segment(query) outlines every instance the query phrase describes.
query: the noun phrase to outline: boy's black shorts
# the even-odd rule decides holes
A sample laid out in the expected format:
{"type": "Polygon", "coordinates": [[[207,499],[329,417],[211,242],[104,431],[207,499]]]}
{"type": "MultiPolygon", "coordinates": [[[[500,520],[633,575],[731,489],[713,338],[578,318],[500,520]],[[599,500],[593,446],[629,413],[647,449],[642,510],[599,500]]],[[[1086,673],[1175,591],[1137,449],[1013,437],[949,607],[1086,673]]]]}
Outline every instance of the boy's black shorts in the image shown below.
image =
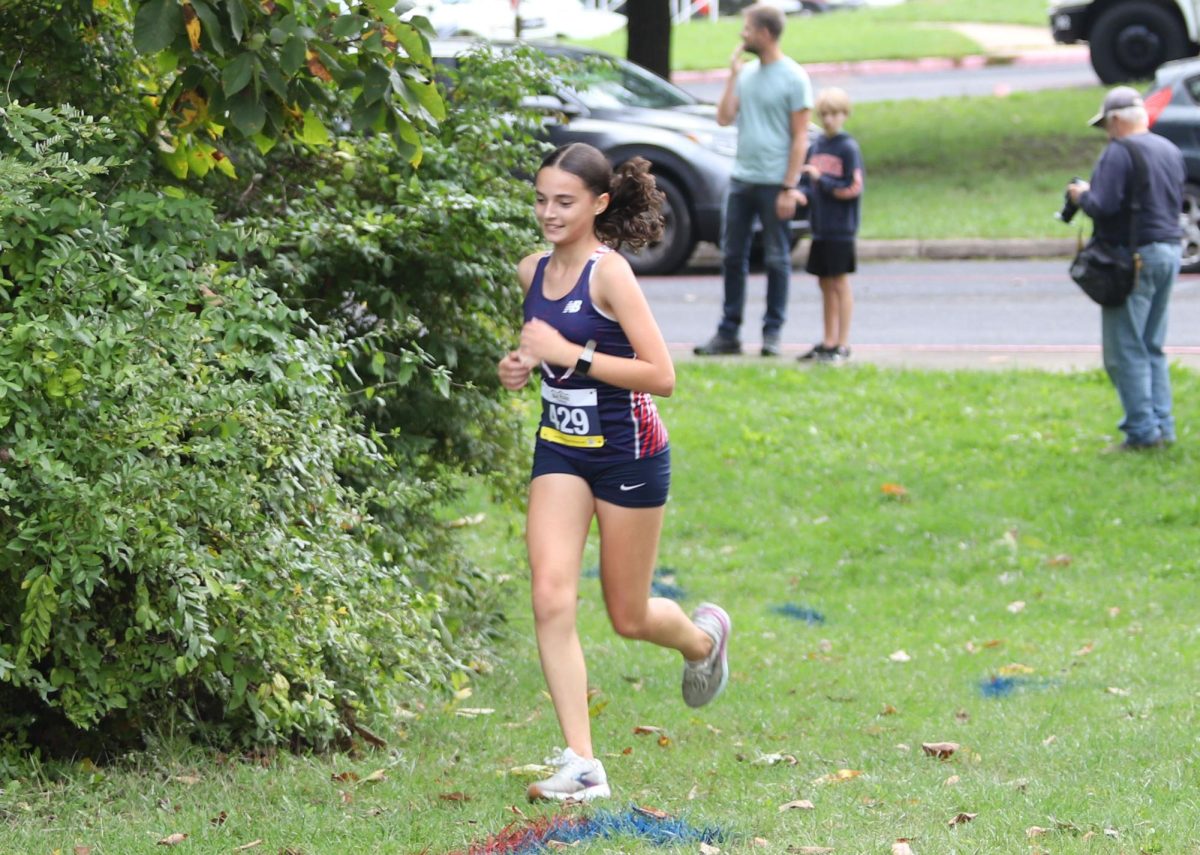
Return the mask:
{"type": "Polygon", "coordinates": [[[833,277],[856,272],[856,246],[854,240],[830,240],[814,238],[811,243],[805,269],[807,273],[821,277],[833,277]]]}

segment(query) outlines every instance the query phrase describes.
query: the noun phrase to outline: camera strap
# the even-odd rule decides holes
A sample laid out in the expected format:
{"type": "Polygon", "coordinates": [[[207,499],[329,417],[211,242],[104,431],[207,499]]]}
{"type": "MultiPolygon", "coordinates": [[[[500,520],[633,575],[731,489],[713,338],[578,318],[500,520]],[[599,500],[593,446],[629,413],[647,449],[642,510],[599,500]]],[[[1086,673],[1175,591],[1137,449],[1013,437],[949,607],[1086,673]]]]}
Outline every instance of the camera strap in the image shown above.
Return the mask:
{"type": "Polygon", "coordinates": [[[1130,224],[1129,248],[1134,258],[1135,272],[1140,270],[1141,262],[1140,255],[1137,250],[1137,229],[1143,204],[1143,199],[1149,185],[1148,172],[1144,156],[1139,147],[1125,138],[1113,141],[1126,149],[1130,156],[1133,169],[1127,185],[1131,209],[1130,224]]]}

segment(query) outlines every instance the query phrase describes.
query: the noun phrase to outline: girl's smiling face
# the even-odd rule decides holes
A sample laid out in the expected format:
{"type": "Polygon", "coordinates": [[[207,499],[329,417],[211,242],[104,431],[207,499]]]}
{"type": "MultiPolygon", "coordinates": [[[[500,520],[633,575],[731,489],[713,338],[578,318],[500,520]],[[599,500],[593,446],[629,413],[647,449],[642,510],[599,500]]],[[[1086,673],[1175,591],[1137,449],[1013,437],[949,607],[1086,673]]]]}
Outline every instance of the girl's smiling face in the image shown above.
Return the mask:
{"type": "Polygon", "coordinates": [[[609,200],[609,194],[594,195],[578,176],[553,166],[540,169],[535,182],[536,192],[535,213],[546,240],[555,245],[570,243],[594,235],[594,224],[596,216],[606,208],[609,200]]]}

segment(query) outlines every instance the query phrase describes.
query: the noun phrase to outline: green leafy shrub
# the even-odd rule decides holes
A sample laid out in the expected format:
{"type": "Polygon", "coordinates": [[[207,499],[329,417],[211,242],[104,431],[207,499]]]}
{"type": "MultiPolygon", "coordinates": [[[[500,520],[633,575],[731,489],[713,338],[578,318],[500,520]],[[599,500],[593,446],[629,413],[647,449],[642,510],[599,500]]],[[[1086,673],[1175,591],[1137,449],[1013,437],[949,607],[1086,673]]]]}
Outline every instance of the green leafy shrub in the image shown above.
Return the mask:
{"type": "Polygon", "coordinates": [[[255,273],[229,261],[265,240],[250,230],[217,226],[209,202],[183,193],[121,187],[111,150],[114,140],[107,126],[66,108],[50,111],[12,105],[0,109],[0,730],[16,741],[51,741],[90,727],[105,747],[136,739],[147,727],[177,720],[218,739],[322,745],[344,734],[355,715],[383,710],[405,684],[443,678],[456,664],[438,624],[439,599],[416,585],[405,570],[435,560],[416,546],[382,555],[371,548],[380,528],[367,511],[425,506],[438,490],[418,475],[404,473],[347,406],[340,368],[372,345],[372,334],[357,335],[352,346],[335,324],[318,325],[263,286],[255,273]],[[370,470],[370,484],[353,485],[341,474],[370,470]]]}

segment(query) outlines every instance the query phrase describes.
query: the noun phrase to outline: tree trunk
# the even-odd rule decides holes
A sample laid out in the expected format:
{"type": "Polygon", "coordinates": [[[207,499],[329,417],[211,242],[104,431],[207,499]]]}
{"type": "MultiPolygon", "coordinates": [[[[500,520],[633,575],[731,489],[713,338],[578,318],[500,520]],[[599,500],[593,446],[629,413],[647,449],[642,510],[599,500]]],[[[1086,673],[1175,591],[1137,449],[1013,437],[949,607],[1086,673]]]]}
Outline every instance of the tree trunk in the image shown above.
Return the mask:
{"type": "Polygon", "coordinates": [[[670,76],[671,17],[669,0],[627,0],[625,9],[628,21],[627,28],[627,58],[632,62],[666,78],[670,76]]]}

